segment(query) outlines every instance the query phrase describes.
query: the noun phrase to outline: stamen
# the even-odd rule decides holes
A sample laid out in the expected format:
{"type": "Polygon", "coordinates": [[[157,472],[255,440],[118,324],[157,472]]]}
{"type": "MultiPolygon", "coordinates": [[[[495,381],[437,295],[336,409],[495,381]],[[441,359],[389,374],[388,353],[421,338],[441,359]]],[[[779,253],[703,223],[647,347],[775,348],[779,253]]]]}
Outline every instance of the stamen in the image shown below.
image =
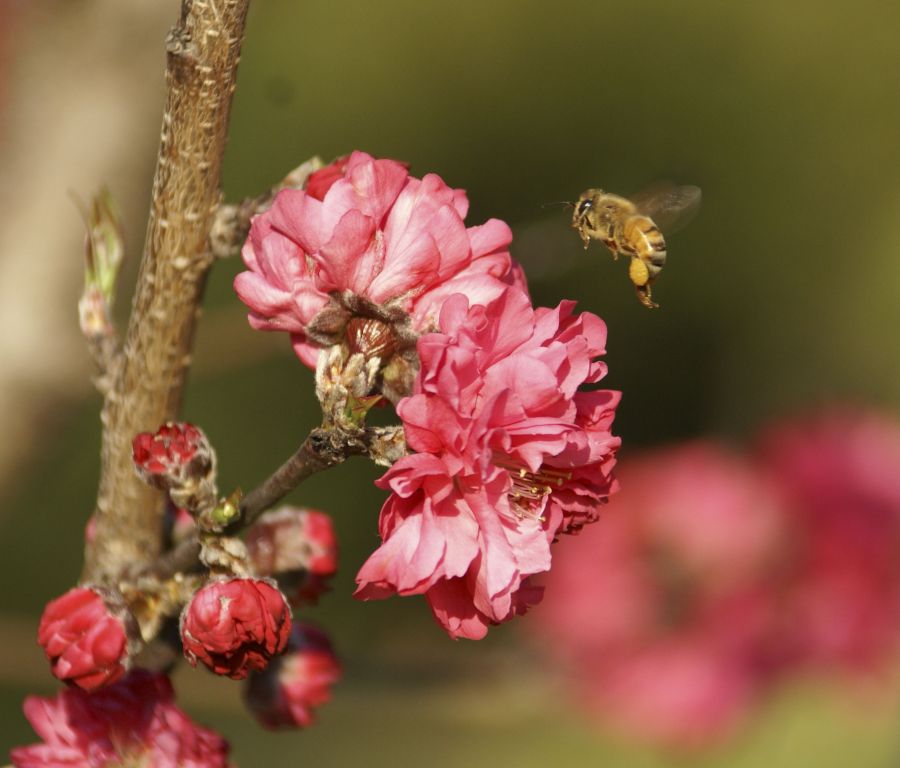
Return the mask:
{"type": "MultiPolygon", "coordinates": [[[[557,487],[561,486],[573,476],[570,471],[543,466],[536,472],[531,471],[508,456],[495,454],[492,459],[495,466],[508,470],[512,485],[509,497],[515,512],[519,518],[538,518],[542,500],[557,487]]],[[[537,519],[544,520],[542,516],[537,519]]]]}

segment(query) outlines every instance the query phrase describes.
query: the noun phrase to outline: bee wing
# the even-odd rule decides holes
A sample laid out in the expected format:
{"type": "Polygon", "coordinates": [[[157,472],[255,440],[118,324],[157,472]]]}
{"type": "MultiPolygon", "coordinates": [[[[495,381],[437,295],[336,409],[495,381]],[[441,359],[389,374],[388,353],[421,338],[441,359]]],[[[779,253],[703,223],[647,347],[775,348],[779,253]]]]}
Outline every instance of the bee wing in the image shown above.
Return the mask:
{"type": "Polygon", "coordinates": [[[702,194],[699,187],[690,185],[679,186],[670,181],[663,181],[652,184],[630,198],[640,212],[650,217],[665,234],[669,234],[680,229],[689,223],[699,210],[702,194]]]}

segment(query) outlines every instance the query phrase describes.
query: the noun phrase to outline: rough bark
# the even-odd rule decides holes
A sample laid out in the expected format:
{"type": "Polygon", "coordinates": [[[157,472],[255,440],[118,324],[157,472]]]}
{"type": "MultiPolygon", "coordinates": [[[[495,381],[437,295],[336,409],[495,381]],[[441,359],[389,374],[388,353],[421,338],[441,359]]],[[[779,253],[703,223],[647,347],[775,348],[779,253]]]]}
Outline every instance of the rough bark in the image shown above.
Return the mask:
{"type": "Polygon", "coordinates": [[[160,493],[145,486],[133,472],[130,451],[132,436],[175,418],[180,406],[206,276],[213,260],[209,242],[209,231],[220,199],[220,184],[227,125],[249,0],[183,0],[181,18],[167,40],[167,96],[146,243],[122,356],[112,379],[112,388],[104,403],[101,476],[95,513],[96,535],[86,551],[84,580],[113,582],[121,573],[143,567],[159,555],[163,500],[160,493]]]}

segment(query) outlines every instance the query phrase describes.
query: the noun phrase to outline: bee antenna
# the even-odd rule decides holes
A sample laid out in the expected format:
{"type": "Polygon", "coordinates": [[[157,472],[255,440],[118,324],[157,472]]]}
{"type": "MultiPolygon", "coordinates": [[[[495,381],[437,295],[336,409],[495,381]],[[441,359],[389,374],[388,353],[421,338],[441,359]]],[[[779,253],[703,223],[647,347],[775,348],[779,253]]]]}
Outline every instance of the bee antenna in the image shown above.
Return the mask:
{"type": "Polygon", "coordinates": [[[542,208],[546,208],[552,206],[561,205],[567,207],[574,207],[575,203],[571,201],[559,201],[555,202],[551,202],[545,203],[541,205],[542,208]]]}

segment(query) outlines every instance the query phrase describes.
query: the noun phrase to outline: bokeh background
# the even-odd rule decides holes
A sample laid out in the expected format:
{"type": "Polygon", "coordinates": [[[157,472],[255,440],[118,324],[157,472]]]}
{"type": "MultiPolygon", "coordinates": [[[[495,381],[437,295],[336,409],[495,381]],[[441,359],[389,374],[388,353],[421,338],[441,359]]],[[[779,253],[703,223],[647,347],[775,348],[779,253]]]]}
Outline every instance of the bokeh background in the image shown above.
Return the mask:
{"type": "MultiPolygon", "coordinates": [[[[355,148],[408,161],[415,175],[433,171],[470,194],[470,223],[501,217],[514,229],[513,255],[524,264],[537,304],[569,298],[606,319],[609,329],[609,385],[624,392],[616,423],[625,458],[649,447],[710,434],[739,444],[770,418],[848,401],[896,412],[900,405],[900,100],[900,6],[876,2],[722,2],[458,0],[454,3],[266,0],[252,6],[232,118],[225,177],[227,198],[256,194],[314,153],[327,160],[355,148]],[[704,208],[691,226],[669,240],[669,262],[653,291],[662,308],[652,313],[638,304],[622,265],[595,244],[586,254],[560,205],[593,185],[627,194],[660,177],[700,185],[704,208]]],[[[0,490],[0,751],[34,740],[20,708],[23,695],[56,690],[33,636],[41,607],[72,584],[80,570],[82,532],[96,492],[99,447],[98,398],[90,389],[88,360],[76,330],[82,233],[70,192],[86,198],[106,181],[124,209],[133,268],[141,246],[162,101],[163,40],[179,4],[146,0],[0,0],[0,202],[6,215],[0,231],[0,319],[2,331],[0,490]]],[[[768,701],[737,738],[704,753],[676,754],[623,737],[583,716],[561,691],[518,620],[477,643],[449,641],[417,598],[362,604],[351,600],[354,572],[376,544],[377,472],[359,459],[311,480],[290,498],[332,512],[342,544],[342,566],[334,590],[308,617],[330,630],[346,666],[345,677],[315,728],[303,733],[269,735],[243,713],[236,685],[185,669],[175,676],[181,702],[197,719],[224,731],[241,766],[452,765],[761,766],[890,766],[900,762],[900,692],[884,678],[863,695],[821,680],[798,681],[768,701]]],[[[217,265],[211,279],[184,416],[204,427],[219,450],[222,486],[251,486],[291,452],[317,419],[311,374],[295,360],[285,338],[252,333],[230,288],[238,259],[217,265]]]]}

